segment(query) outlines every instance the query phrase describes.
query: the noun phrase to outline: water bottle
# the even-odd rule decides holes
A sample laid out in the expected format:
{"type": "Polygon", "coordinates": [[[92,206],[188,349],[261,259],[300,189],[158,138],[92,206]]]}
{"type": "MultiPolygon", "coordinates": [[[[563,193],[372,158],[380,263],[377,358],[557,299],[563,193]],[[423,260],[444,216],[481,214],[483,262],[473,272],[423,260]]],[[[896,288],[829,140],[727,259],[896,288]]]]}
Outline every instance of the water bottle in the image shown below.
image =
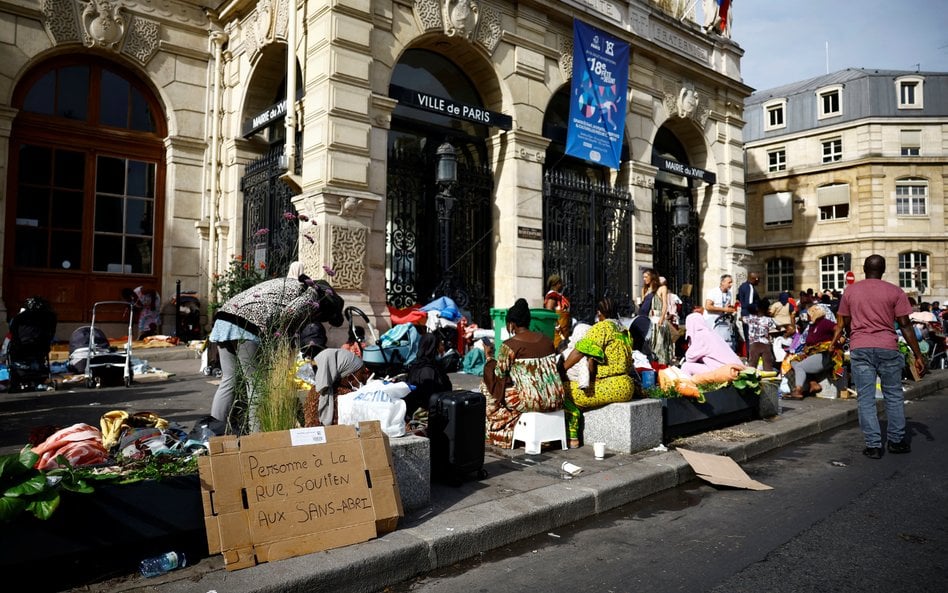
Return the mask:
{"type": "Polygon", "coordinates": [[[171,551],[164,554],[154,557],[143,559],[140,564],[140,568],[141,574],[145,577],[152,577],[161,575],[181,567],[186,566],[186,559],[185,554],[171,551]]]}

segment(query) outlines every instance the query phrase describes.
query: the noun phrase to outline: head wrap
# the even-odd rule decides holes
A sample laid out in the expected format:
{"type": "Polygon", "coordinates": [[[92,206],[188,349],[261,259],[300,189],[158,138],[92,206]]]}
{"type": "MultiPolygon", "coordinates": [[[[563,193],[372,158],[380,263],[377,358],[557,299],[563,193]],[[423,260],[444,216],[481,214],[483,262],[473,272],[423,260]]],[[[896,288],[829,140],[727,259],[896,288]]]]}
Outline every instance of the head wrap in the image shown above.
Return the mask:
{"type": "Polygon", "coordinates": [[[817,305],[813,305],[807,309],[807,313],[810,321],[812,323],[816,322],[819,318],[825,317],[825,310],[821,306],[817,305]]]}
{"type": "Polygon", "coordinates": [[[507,311],[506,318],[506,323],[512,323],[518,327],[529,327],[531,319],[531,315],[529,307],[525,299],[520,298],[515,301],[513,306],[507,311]]]}

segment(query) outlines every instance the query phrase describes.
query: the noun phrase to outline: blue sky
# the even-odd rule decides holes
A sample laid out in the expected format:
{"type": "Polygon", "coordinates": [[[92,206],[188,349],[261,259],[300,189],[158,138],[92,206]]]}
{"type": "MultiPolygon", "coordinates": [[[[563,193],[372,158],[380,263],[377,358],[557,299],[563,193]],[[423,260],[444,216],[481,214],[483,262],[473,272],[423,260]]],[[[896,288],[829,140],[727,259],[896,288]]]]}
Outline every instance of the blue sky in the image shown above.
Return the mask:
{"type": "Polygon", "coordinates": [[[746,51],[742,61],[743,81],[758,91],[818,76],[827,73],[826,42],[829,42],[829,72],[852,67],[879,69],[915,70],[918,63],[923,71],[948,72],[948,0],[806,0],[733,0],[732,38],[746,51]]]}

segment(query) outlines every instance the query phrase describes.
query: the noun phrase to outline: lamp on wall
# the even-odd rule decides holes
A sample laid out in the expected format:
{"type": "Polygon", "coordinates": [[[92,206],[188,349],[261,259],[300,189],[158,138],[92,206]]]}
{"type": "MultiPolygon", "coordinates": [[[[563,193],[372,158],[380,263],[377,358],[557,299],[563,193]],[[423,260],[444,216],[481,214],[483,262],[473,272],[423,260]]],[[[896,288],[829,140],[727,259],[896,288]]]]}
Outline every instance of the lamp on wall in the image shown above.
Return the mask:
{"type": "Polygon", "coordinates": [[[682,229],[687,227],[690,222],[690,202],[686,194],[680,193],[674,201],[673,206],[673,217],[672,224],[675,229],[682,229]]]}
{"type": "Polygon", "coordinates": [[[452,213],[456,199],[454,193],[457,182],[457,151],[450,142],[446,141],[436,149],[437,162],[436,179],[439,190],[436,196],[436,205],[438,214],[440,234],[441,281],[435,291],[437,296],[451,296],[454,290],[452,279],[451,264],[451,225],[452,213]]]}

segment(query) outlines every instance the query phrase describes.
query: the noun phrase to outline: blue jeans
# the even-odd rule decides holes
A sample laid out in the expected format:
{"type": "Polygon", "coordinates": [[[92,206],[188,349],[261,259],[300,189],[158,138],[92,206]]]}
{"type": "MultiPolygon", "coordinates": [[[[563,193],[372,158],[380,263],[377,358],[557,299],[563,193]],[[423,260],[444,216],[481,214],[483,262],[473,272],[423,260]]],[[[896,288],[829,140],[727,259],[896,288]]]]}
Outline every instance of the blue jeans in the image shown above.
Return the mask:
{"type": "Polygon", "coordinates": [[[906,424],[901,379],[905,362],[904,357],[900,351],[874,348],[853,349],[850,354],[852,379],[857,392],[858,416],[867,447],[882,447],[881,432],[875,400],[876,376],[880,379],[882,393],[884,398],[887,421],[887,438],[889,443],[898,443],[904,439],[906,424]]]}

